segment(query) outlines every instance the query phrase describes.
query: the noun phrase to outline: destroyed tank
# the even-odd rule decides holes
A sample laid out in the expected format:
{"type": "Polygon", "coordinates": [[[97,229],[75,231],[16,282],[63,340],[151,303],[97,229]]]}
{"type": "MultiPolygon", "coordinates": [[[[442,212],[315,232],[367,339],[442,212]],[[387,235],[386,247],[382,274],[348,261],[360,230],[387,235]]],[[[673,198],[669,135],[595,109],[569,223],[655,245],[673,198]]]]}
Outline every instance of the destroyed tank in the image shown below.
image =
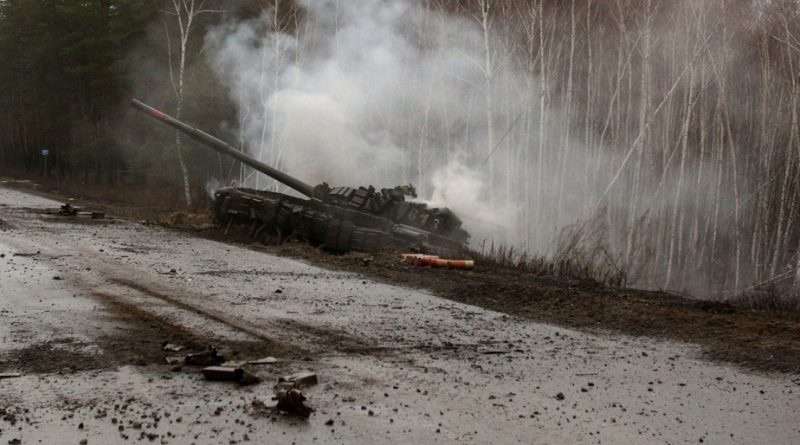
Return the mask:
{"type": "Polygon", "coordinates": [[[299,238],[334,252],[362,251],[373,252],[392,247],[406,251],[427,253],[444,256],[456,256],[464,251],[469,235],[462,227],[462,221],[447,208],[435,208],[407,199],[417,197],[414,187],[409,185],[377,190],[373,187],[331,187],[326,183],[312,186],[245,154],[219,139],[186,124],[135,99],[130,103],[139,110],[180,131],[209,148],[239,161],[304,195],[307,199],[276,192],[237,187],[228,187],[217,190],[214,195],[213,216],[215,224],[225,228],[226,234],[235,226],[248,228],[250,236],[269,244],[280,244],[289,237],[299,238]]]}

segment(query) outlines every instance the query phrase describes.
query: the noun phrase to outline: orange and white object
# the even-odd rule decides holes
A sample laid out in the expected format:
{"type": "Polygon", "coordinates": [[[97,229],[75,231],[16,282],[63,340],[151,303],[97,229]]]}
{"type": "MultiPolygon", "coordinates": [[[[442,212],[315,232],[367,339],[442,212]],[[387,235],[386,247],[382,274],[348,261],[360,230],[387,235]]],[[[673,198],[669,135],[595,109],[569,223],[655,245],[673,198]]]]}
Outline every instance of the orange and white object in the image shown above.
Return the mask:
{"type": "Polygon", "coordinates": [[[437,256],[433,255],[409,254],[403,254],[405,262],[417,266],[440,267],[440,268],[445,267],[450,269],[469,270],[474,268],[474,260],[456,260],[442,259],[437,256]]]}
{"type": "Polygon", "coordinates": [[[413,254],[402,254],[404,261],[408,264],[416,264],[417,259],[429,258],[438,259],[439,257],[435,255],[413,254]]]}
{"type": "Polygon", "coordinates": [[[447,267],[451,269],[470,270],[474,268],[474,260],[447,260],[447,267]]]}

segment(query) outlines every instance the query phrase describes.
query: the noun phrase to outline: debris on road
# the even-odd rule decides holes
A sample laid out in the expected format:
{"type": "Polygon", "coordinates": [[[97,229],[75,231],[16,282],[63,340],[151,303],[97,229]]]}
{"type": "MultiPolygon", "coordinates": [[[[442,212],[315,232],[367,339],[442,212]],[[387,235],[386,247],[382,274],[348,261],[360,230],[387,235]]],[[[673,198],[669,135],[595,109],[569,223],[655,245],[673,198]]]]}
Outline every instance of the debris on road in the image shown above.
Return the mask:
{"type": "Polygon", "coordinates": [[[173,352],[178,352],[182,350],[184,346],[177,345],[170,343],[164,342],[162,345],[162,351],[173,352]]]}
{"type": "Polygon", "coordinates": [[[486,348],[488,349],[480,349],[477,351],[481,354],[486,355],[499,355],[508,354],[512,352],[511,350],[507,349],[492,349],[486,348]]]}
{"type": "Polygon", "coordinates": [[[220,365],[226,361],[224,357],[218,354],[216,348],[210,346],[207,350],[202,352],[188,355],[184,358],[184,363],[188,365],[199,366],[209,366],[220,365]]]}
{"type": "Polygon", "coordinates": [[[247,363],[251,365],[255,365],[272,364],[277,363],[279,360],[274,357],[266,357],[260,359],[248,361],[247,363]]]}
{"type": "Polygon", "coordinates": [[[61,210],[57,213],[64,216],[75,216],[82,210],[81,208],[72,206],[70,203],[65,203],[65,204],[61,206],[61,210]]]}
{"type": "Polygon", "coordinates": [[[313,408],[308,406],[304,403],[307,399],[297,388],[278,385],[275,389],[275,396],[274,398],[277,402],[275,409],[283,412],[301,417],[306,419],[310,417],[310,414],[314,412],[313,408]]]}
{"type": "Polygon", "coordinates": [[[73,206],[69,203],[64,203],[66,204],[62,205],[59,211],[54,213],[63,216],[88,216],[94,219],[104,219],[106,216],[104,212],[96,211],[83,211],[82,208],[73,206]]]}
{"type": "Polygon", "coordinates": [[[164,358],[166,359],[165,360],[168,365],[177,365],[184,364],[185,362],[185,357],[177,356],[168,356],[164,358]]]}
{"type": "Polygon", "coordinates": [[[22,374],[21,373],[13,372],[6,372],[4,373],[0,373],[0,380],[3,379],[17,378],[22,376],[22,374]]]}
{"type": "Polygon", "coordinates": [[[313,386],[318,383],[318,379],[316,374],[311,372],[301,372],[286,376],[284,376],[279,378],[279,383],[288,383],[295,387],[299,388],[313,386]]]}
{"type": "Polygon", "coordinates": [[[239,367],[211,366],[202,369],[202,373],[207,380],[216,381],[232,381],[242,385],[246,385],[258,383],[262,380],[256,375],[243,368],[239,367]]]}

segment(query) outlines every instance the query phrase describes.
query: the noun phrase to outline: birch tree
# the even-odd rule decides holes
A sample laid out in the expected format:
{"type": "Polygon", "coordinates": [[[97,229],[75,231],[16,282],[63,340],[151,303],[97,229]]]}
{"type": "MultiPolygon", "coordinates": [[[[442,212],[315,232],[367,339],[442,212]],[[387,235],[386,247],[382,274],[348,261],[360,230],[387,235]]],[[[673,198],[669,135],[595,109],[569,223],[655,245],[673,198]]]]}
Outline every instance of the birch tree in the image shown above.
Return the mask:
{"type": "MultiPolygon", "coordinates": [[[[164,23],[168,49],[168,60],[171,84],[175,97],[175,117],[181,120],[185,94],[185,78],[188,54],[188,46],[190,37],[199,17],[204,14],[218,13],[222,11],[208,8],[206,0],[170,0],[170,9],[165,9],[161,11],[166,17],[164,23]],[[178,42],[173,42],[170,25],[177,27],[178,35],[178,42]]],[[[175,146],[183,181],[184,196],[187,208],[192,209],[192,198],[189,172],[186,162],[181,132],[175,131],[175,146]]]]}

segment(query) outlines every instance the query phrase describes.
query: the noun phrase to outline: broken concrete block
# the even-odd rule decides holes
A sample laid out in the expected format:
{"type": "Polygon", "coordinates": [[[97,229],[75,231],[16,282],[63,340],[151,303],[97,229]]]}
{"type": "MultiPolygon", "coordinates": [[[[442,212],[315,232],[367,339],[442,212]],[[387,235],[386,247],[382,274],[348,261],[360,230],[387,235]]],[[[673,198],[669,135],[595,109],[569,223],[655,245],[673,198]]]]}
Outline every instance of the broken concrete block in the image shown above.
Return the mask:
{"type": "Polygon", "coordinates": [[[307,387],[315,385],[318,383],[317,374],[310,372],[300,372],[291,375],[285,376],[279,378],[279,383],[287,382],[298,388],[307,387]]]}

